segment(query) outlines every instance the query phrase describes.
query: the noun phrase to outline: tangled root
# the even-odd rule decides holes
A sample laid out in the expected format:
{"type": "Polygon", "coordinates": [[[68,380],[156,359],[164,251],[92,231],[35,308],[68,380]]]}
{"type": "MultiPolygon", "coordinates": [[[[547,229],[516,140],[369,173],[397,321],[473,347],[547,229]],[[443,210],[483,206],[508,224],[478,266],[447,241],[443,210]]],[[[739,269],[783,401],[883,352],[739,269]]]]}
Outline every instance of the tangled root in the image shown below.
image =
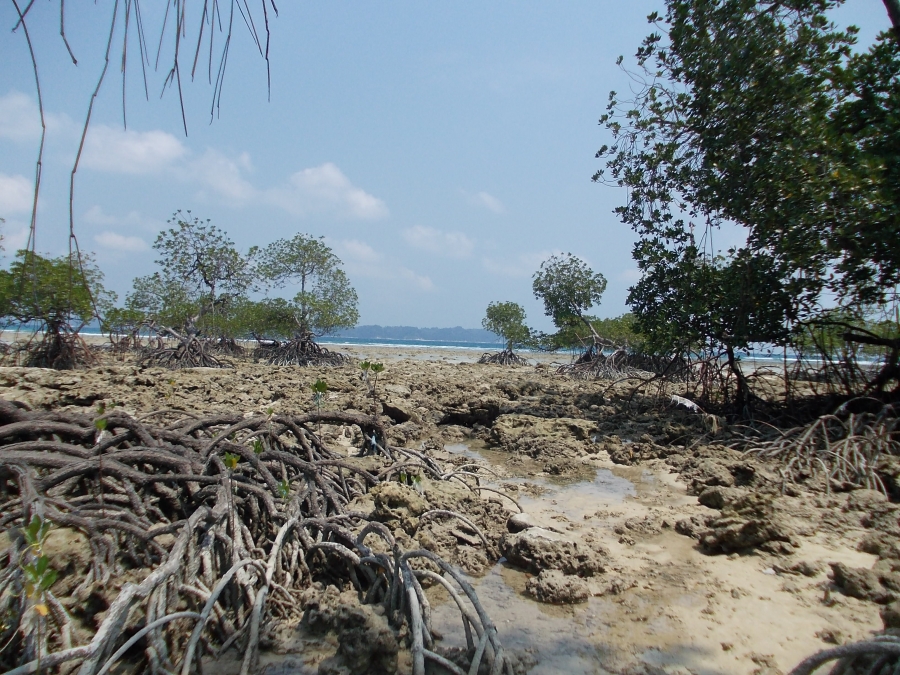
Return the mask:
{"type": "Polygon", "coordinates": [[[162,345],[145,349],[139,359],[139,363],[144,366],[154,366],[172,369],[192,368],[197,367],[220,368],[232,367],[209,353],[214,349],[210,341],[196,336],[191,336],[172,347],[162,345]]]}
{"type": "Polygon", "coordinates": [[[95,354],[79,334],[64,326],[57,331],[46,331],[36,343],[32,340],[23,349],[24,360],[23,364],[27,367],[38,367],[59,370],[71,370],[94,365],[97,359],[95,354]]]}
{"type": "Polygon", "coordinates": [[[387,527],[348,507],[351,501],[400,470],[414,466],[440,480],[443,476],[433,460],[412,450],[389,447],[378,420],[358,413],[328,412],[299,415],[259,415],[223,414],[206,417],[166,410],[136,418],[116,410],[97,418],[69,412],[31,412],[0,400],[0,529],[15,533],[36,520],[83,533],[93,553],[87,570],[70,572],[47,590],[41,608],[22,593],[26,570],[40,551],[17,535],[0,558],[1,669],[20,674],[80,663],[80,675],[99,675],[125,656],[141,673],[192,672],[205,654],[216,658],[233,646],[243,652],[242,674],[257,670],[262,623],[299,620],[301,592],[316,581],[355,588],[362,603],[380,604],[395,631],[405,625],[416,675],[424,675],[426,660],[442,664],[452,672],[464,672],[439,652],[431,626],[431,613],[419,579],[442,584],[458,606],[468,642],[466,671],[478,673],[481,660],[495,673],[513,673],[491,621],[463,576],[431,551],[403,551],[387,527]],[[328,448],[312,429],[317,423],[355,425],[384,454],[388,467],[376,475],[328,448]],[[88,607],[104,590],[115,594],[96,630],[88,607]],[[70,598],[64,604],[52,594],[62,581],[70,598]],[[110,579],[144,579],[112,585],[110,579]]]}
{"type": "Polygon", "coordinates": [[[792,670],[788,675],[810,675],[819,668],[830,661],[837,661],[830,672],[835,675],[883,675],[894,673],[900,665],[900,638],[893,635],[880,635],[871,640],[842,645],[832,649],[820,651],[806,659],[792,670]]]}
{"type": "Polygon", "coordinates": [[[337,352],[332,352],[308,338],[297,338],[284,342],[278,342],[262,345],[252,352],[255,359],[263,359],[269,365],[329,366],[340,366],[351,361],[347,355],[337,352]]]}
{"type": "Polygon", "coordinates": [[[556,373],[578,379],[616,379],[630,377],[645,377],[653,374],[630,365],[629,361],[631,357],[624,349],[618,349],[609,355],[605,355],[601,350],[591,348],[575,362],[561,366],[557,369],[556,373]]]}
{"type": "Polygon", "coordinates": [[[810,424],[781,432],[779,437],[771,441],[755,443],[747,452],[783,464],[782,473],[785,480],[795,481],[802,477],[823,476],[828,487],[833,483],[875,489],[887,494],[886,488],[876,470],[881,456],[900,454],[900,412],[894,404],[882,405],[874,399],[854,399],[843,404],[832,414],[821,416],[810,424]],[[875,411],[850,412],[855,408],[870,407],[874,402],[880,407],[875,411]]]}
{"type": "Polygon", "coordinates": [[[506,349],[502,351],[494,353],[486,353],[482,355],[478,361],[479,364],[494,364],[506,366],[528,365],[528,361],[524,358],[517,355],[510,349],[506,349]]]}
{"type": "Polygon", "coordinates": [[[230,338],[220,337],[219,339],[215,340],[211,343],[211,350],[222,355],[240,358],[246,356],[246,351],[243,346],[238,343],[234,338],[230,338]]]}

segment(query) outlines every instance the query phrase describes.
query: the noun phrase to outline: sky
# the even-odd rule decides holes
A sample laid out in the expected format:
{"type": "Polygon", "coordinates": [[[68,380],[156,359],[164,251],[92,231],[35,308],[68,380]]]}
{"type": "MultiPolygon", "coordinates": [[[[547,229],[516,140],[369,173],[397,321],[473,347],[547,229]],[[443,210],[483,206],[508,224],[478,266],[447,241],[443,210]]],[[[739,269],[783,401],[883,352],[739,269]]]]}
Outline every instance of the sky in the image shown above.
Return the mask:
{"type": "MultiPolygon", "coordinates": [[[[529,326],[548,331],[552,325],[531,290],[531,276],[549,256],[569,251],[609,280],[601,305],[591,312],[604,318],[623,314],[628,287],[639,278],[631,253],[634,237],[612,212],[626,197],[621,189],[592,183],[591,177],[601,166],[594,153],[611,138],[598,123],[611,90],[627,95],[631,81],[615,60],[624,54],[626,66],[649,29],[645,16],[664,9],[663,0],[599,0],[455,2],[280,2],[277,19],[270,14],[269,72],[241,15],[236,14],[219,106],[213,111],[207,31],[194,79],[190,79],[200,17],[189,14],[180,68],[187,136],[176,88],[164,87],[175,43],[171,24],[160,42],[165,2],[141,4],[148,55],[145,89],[133,13],[130,17],[124,85],[121,66],[124,15],[120,5],[106,77],[98,93],[75,179],[73,210],[78,246],[94,253],[108,287],[123,301],[135,277],[156,272],[154,239],[180,209],[223,229],[242,251],[301,233],[322,237],[339,257],[359,296],[360,324],[479,327],[489,301],[515,301],[526,309],[529,326]]],[[[68,251],[69,183],[87,111],[103,65],[114,1],[68,5],[65,33],[78,65],[73,64],[59,31],[59,2],[35,2],[27,21],[37,60],[47,132],[43,154],[36,250],[55,256],[68,251]]],[[[0,16],[0,213],[6,264],[27,239],[40,131],[34,73],[23,31],[10,32],[17,19],[13,3],[1,3],[0,16]]],[[[839,25],[859,25],[861,46],[889,25],[881,0],[850,0],[833,15],[839,25]]],[[[224,34],[214,32],[212,77],[214,81],[224,34]]],[[[260,0],[249,0],[258,34],[263,38],[260,0]]],[[[221,2],[226,27],[229,2],[221,2]]]]}

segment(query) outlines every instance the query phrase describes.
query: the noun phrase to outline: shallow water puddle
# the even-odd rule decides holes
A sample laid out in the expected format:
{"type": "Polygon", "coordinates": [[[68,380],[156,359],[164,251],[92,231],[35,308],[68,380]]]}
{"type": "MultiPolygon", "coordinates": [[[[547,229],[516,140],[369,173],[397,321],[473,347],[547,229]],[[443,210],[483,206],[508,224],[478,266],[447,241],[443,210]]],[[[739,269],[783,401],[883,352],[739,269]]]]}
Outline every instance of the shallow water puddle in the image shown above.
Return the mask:
{"type": "MultiPolygon", "coordinates": [[[[485,449],[475,449],[465,444],[445,445],[446,452],[467,456],[478,463],[486,463],[493,468],[502,467],[504,472],[514,474],[510,477],[483,482],[486,486],[495,487],[503,483],[520,485],[529,484],[539,487],[542,493],[537,497],[520,494],[517,500],[524,510],[535,518],[536,522],[550,526],[548,519],[559,517],[581,521],[604,504],[617,503],[628,497],[637,497],[638,488],[633,480],[616,474],[608,469],[595,469],[594,480],[561,479],[549,476],[533,476],[535,470],[540,471],[540,465],[536,462],[521,459],[522,464],[510,465],[508,453],[485,449]],[[526,478],[516,472],[523,474],[530,473],[532,477],[526,478]]],[[[634,477],[641,483],[652,483],[654,479],[651,473],[644,471],[634,477]]],[[[636,471],[625,469],[632,474],[636,471]]]]}
{"type": "MultiPolygon", "coordinates": [[[[600,603],[592,599],[589,603],[568,607],[553,606],[535,602],[523,594],[525,582],[529,575],[500,563],[482,578],[470,579],[485,610],[495,623],[503,646],[528,662],[537,664],[527,671],[532,675],[559,673],[593,675],[607,672],[600,666],[602,651],[589,639],[600,623],[596,618],[600,603]]],[[[433,627],[443,634],[441,645],[451,647],[465,647],[465,637],[460,626],[459,612],[454,603],[445,600],[447,596],[441,590],[432,606],[433,627]]]]}
{"type": "MultiPolygon", "coordinates": [[[[488,614],[495,621],[503,646],[515,653],[529,655],[534,666],[528,672],[535,675],[554,673],[596,674],[609,672],[601,667],[603,651],[592,637],[607,623],[610,602],[592,598],[586,603],[569,606],[556,606],[536,602],[524,593],[525,583],[531,575],[511,567],[501,561],[482,578],[469,578],[488,614]]],[[[475,449],[465,444],[445,445],[447,452],[464,455],[479,463],[486,462],[494,468],[503,467],[504,477],[482,483],[494,487],[512,484],[523,485],[527,483],[538,486],[543,492],[537,498],[520,493],[516,498],[525,511],[540,525],[563,531],[567,521],[581,521],[605,505],[614,505],[637,495],[635,483],[606,469],[596,469],[593,480],[565,480],[549,476],[533,476],[537,462],[509,464],[510,454],[484,449],[475,449]],[[533,474],[529,479],[517,474],[533,474]]],[[[465,637],[461,627],[457,608],[442,591],[436,591],[433,603],[433,626],[443,634],[444,646],[465,646],[465,637]]],[[[652,474],[636,474],[637,481],[652,481],[652,474]]]]}

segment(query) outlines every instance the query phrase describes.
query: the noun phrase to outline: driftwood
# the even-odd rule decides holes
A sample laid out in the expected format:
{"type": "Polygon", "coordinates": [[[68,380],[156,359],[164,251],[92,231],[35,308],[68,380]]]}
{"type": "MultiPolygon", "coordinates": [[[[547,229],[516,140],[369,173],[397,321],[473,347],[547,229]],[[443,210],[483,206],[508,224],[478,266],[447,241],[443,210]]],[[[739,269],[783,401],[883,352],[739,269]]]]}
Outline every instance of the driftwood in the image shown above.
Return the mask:
{"type": "MultiPolygon", "coordinates": [[[[232,646],[243,652],[242,674],[256,671],[263,622],[300,618],[299,594],[314,581],[354,587],[363,602],[381,604],[395,631],[405,624],[416,675],[424,675],[426,660],[444,664],[451,672],[477,672],[483,660],[493,673],[512,672],[493,624],[463,576],[431,551],[403,551],[387,527],[347,508],[351,500],[411,465],[439,480],[443,474],[434,461],[415,451],[389,447],[381,423],[365,414],[342,412],[247,416],[237,413],[203,417],[169,410],[135,418],[117,410],[98,417],[66,412],[34,412],[0,400],[0,529],[14,534],[36,519],[85,534],[93,554],[89,567],[70,595],[77,600],[72,611],[85,612],[86,601],[122,574],[142,582],[127,581],[112,599],[96,631],[73,642],[72,618],[49,588],[44,613],[24,592],[24,569],[36,552],[17,535],[0,559],[1,669],[18,675],[58,667],[84,675],[103,675],[122,657],[146,673],[196,672],[201,655],[217,656],[232,646]],[[468,642],[468,666],[462,671],[437,649],[420,578],[445,585],[458,606],[468,642]],[[320,424],[356,425],[389,466],[376,475],[328,448],[313,430],[320,424]],[[374,551],[367,543],[374,537],[383,541],[374,551]]],[[[471,523],[462,514],[436,510],[428,517],[448,517],[471,523]]]]}

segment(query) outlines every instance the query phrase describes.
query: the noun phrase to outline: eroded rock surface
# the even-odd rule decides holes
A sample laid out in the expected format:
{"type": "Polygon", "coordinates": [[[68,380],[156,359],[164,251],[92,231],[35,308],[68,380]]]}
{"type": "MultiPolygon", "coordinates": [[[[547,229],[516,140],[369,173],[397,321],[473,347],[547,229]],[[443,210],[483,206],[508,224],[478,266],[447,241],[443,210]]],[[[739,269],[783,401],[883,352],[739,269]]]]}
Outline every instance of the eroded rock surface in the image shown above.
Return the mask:
{"type": "Polygon", "coordinates": [[[518,533],[505,535],[500,544],[501,552],[511,564],[535,573],[539,573],[545,570],[557,570],[565,574],[589,577],[603,573],[608,555],[606,551],[588,547],[585,543],[576,541],[558,533],[542,528],[533,527],[518,533]]]}
{"type": "Polygon", "coordinates": [[[527,581],[526,591],[540,602],[555,604],[570,604],[586,602],[590,595],[587,583],[579,576],[572,574],[565,574],[558,570],[544,570],[527,581]]]}

